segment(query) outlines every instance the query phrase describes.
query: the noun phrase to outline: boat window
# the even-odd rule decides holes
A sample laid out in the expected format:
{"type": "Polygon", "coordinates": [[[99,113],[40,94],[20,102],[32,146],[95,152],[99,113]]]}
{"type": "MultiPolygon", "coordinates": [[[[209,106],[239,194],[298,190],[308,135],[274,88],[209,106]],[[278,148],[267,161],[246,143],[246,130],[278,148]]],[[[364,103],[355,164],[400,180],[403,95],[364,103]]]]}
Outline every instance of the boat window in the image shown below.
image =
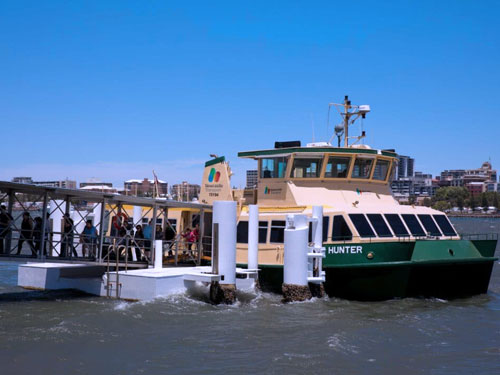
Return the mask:
{"type": "Polygon", "coordinates": [[[406,224],[410,230],[413,236],[417,237],[418,236],[425,236],[425,233],[422,227],[419,223],[415,215],[411,214],[402,214],[402,217],[406,224]]]}
{"type": "MultiPolygon", "coordinates": [[[[322,236],[322,241],[325,242],[328,240],[328,234],[329,220],[329,216],[323,216],[322,236]]],[[[309,223],[309,228],[308,241],[309,243],[313,242],[312,233],[312,222],[309,223]]]]}
{"type": "Polygon", "coordinates": [[[342,215],[335,215],[333,220],[332,241],[347,241],[352,240],[352,233],[347,223],[342,215]]]}
{"type": "Polygon", "coordinates": [[[259,235],[259,243],[266,243],[267,241],[268,223],[267,221],[259,221],[259,231],[258,229],[259,235]]]}
{"type": "Polygon", "coordinates": [[[390,231],[381,214],[367,214],[367,216],[369,220],[376,232],[379,237],[392,237],[392,233],[390,231]]]}
{"type": "Polygon", "coordinates": [[[284,237],[285,221],[277,221],[273,220],[271,223],[271,227],[270,240],[271,243],[284,243],[284,237]]]}
{"type": "Polygon", "coordinates": [[[348,173],[351,158],[347,157],[334,157],[330,156],[328,160],[325,171],[325,178],[346,178],[348,173]]]}
{"type": "Polygon", "coordinates": [[[376,163],[374,171],[373,178],[375,180],[385,181],[387,177],[387,175],[389,171],[390,162],[387,160],[378,159],[376,163]]]}
{"type": "Polygon", "coordinates": [[[440,236],[442,235],[436,224],[434,222],[431,216],[432,215],[423,214],[418,215],[418,216],[426,231],[427,232],[431,234],[433,236],[440,236]]]}
{"type": "Polygon", "coordinates": [[[266,158],[261,160],[261,167],[260,178],[284,178],[286,172],[287,158],[283,157],[278,157],[276,158],[266,158]]]}
{"type": "Polygon", "coordinates": [[[393,162],[391,170],[390,176],[388,181],[391,182],[394,180],[396,173],[397,163],[395,162],[393,162]]]}
{"type": "Polygon", "coordinates": [[[248,221],[240,221],[237,226],[237,243],[248,243],[248,221]]]}
{"type": "Polygon", "coordinates": [[[370,176],[371,168],[373,163],[373,159],[356,158],[353,169],[352,174],[352,178],[368,179],[370,176]]]}
{"type": "Polygon", "coordinates": [[[309,158],[305,159],[295,157],[293,163],[292,174],[291,178],[316,178],[320,176],[322,162],[322,158],[309,158]]]}
{"type": "Polygon", "coordinates": [[[361,237],[375,237],[375,234],[371,228],[364,214],[349,214],[349,216],[360,236],[361,237]]]}
{"type": "Polygon", "coordinates": [[[439,226],[442,232],[445,236],[456,236],[457,234],[454,229],[445,215],[432,215],[439,226]]]}
{"type": "Polygon", "coordinates": [[[401,219],[398,214],[386,214],[384,215],[393,231],[396,236],[400,237],[405,236],[409,236],[409,234],[401,219]]]}

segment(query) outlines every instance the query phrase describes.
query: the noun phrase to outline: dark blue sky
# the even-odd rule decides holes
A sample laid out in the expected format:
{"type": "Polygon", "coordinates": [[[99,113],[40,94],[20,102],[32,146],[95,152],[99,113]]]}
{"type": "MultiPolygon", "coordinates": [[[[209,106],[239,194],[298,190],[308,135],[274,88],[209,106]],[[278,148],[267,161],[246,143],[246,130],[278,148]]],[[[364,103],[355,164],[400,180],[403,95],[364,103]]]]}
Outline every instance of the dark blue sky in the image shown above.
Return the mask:
{"type": "Polygon", "coordinates": [[[236,159],[237,151],[272,147],[275,140],[311,140],[313,123],[317,140],[327,140],[326,119],[328,102],[341,101],[347,93],[355,104],[370,104],[372,109],[364,124],[367,135],[366,143],[377,148],[393,148],[416,159],[416,169],[435,174],[444,169],[477,167],[490,156],[494,167],[500,165],[498,110],[500,106],[499,83],[500,29],[498,25],[499,3],[491,1],[297,2],[241,2],[105,1],[1,1],[0,8],[0,119],[3,159],[0,180],[26,174],[37,178],[68,178],[83,181],[93,176],[121,184],[124,179],[150,177],[153,168],[163,180],[174,183],[184,179],[199,183],[204,162],[210,153],[226,155],[235,171],[234,184],[244,184],[244,171],[255,163],[236,159]]]}

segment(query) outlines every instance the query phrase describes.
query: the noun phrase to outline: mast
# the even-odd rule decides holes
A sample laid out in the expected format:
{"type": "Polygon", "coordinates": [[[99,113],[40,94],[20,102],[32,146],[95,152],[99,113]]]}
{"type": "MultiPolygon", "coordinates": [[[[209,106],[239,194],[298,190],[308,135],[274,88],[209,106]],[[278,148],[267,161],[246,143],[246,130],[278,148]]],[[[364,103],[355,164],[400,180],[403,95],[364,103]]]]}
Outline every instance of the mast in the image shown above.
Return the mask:
{"type": "Polygon", "coordinates": [[[343,133],[344,139],[344,147],[349,148],[349,138],[353,138],[356,139],[353,145],[366,136],[365,131],[361,131],[361,135],[357,136],[353,136],[349,137],[349,126],[353,124],[360,117],[364,119],[366,115],[366,113],[370,112],[370,105],[352,105],[347,95],[345,95],[344,101],[342,104],[336,103],[329,103],[328,115],[328,119],[327,124],[329,123],[329,119],[330,111],[331,106],[335,106],[339,113],[343,119],[342,123],[337,125],[335,128],[335,132],[339,138],[339,147],[340,145],[340,138],[343,133]]]}
{"type": "Polygon", "coordinates": [[[350,115],[349,110],[351,107],[351,103],[347,95],[345,95],[344,102],[344,115],[343,113],[344,121],[344,147],[349,147],[348,142],[348,133],[349,121],[350,115]]]}

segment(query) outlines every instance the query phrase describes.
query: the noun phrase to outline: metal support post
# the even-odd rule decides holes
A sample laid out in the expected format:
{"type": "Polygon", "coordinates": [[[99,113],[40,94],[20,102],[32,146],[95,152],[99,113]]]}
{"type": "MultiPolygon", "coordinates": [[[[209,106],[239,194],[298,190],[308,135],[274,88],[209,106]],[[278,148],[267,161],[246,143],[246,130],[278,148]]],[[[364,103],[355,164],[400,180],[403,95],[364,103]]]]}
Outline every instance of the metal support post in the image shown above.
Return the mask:
{"type": "Polygon", "coordinates": [[[150,265],[154,265],[155,248],[156,232],[157,211],[157,205],[155,204],[154,203],[153,208],[152,226],[151,239],[150,262],[150,265]]]}
{"type": "Polygon", "coordinates": [[[200,229],[199,231],[198,250],[198,254],[197,265],[200,266],[201,264],[202,255],[203,247],[204,225],[204,211],[205,210],[201,209],[199,214],[200,216],[199,225],[200,229]]]}
{"type": "Polygon", "coordinates": [[[40,254],[38,255],[39,259],[44,259],[45,241],[46,243],[45,237],[47,225],[48,225],[47,220],[47,210],[48,198],[48,194],[49,193],[45,192],[43,201],[42,218],[42,224],[40,248],[40,254]]]}
{"type": "MultiPolygon", "coordinates": [[[[12,234],[12,230],[11,228],[14,223],[10,223],[9,228],[7,235],[6,241],[6,245],[4,249],[4,253],[9,254],[10,254],[11,250],[12,234]]],[[[8,195],[9,198],[7,211],[11,218],[13,217],[12,215],[14,200],[14,195],[15,193],[11,190],[9,190],[8,195]]]]}
{"type": "Polygon", "coordinates": [[[104,223],[105,213],[106,203],[106,199],[104,199],[101,204],[100,221],[99,235],[98,252],[98,257],[97,255],[96,259],[100,264],[102,261],[102,251],[104,239],[104,223]]]}

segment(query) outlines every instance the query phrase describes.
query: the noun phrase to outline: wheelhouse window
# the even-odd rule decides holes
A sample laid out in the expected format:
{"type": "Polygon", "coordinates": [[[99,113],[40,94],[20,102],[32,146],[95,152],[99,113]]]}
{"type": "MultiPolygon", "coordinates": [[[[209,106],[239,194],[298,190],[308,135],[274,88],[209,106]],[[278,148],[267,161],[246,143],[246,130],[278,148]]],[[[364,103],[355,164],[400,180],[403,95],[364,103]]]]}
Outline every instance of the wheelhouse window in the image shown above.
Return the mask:
{"type": "Polygon", "coordinates": [[[445,215],[433,215],[433,217],[439,226],[444,236],[456,236],[457,234],[455,230],[453,228],[448,219],[445,215]]]}
{"type": "Polygon", "coordinates": [[[346,178],[348,174],[351,158],[347,157],[338,157],[330,156],[327,163],[325,171],[325,178],[346,178]]]}
{"type": "Polygon", "coordinates": [[[401,219],[398,214],[386,214],[384,215],[391,228],[396,236],[401,237],[409,236],[409,234],[401,219]]]}
{"type": "Polygon", "coordinates": [[[417,237],[420,236],[425,236],[425,233],[422,227],[415,216],[416,215],[410,214],[402,214],[402,217],[404,221],[410,230],[413,236],[417,237]]]}
{"type": "Polygon", "coordinates": [[[342,215],[335,215],[333,219],[332,240],[333,241],[348,241],[352,240],[352,232],[349,227],[346,221],[342,215]]]}
{"type": "Polygon", "coordinates": [[[295,157],[293,163],[291,178],[316,178],[320,177],[322,162],[322,158],[299,158],[295,157]]]}
{"type": "Polygon", "coordinates": [[[375,237],[375,234],[371,228],[364,214],[349,214],[349,216],[360,236],[361,237],[375,237]]]}
{"type": "Polygon", "coordinates": [[[370,177],[371,170],[373,163],[373,159],[363,158],[356,158],[355,162],[354,163],[352,174],[352,178],[367,179],[370,177]]]}
{"type": "Polygon", "coordinates": [[[380,159],[376,161],[373,177],[374,180],[385,181],[387,177],[389,171],[390,163],[388,160],[384,160],[380,159]]]}
{"type": "Polygon", "coordinates": [[[258,232],[259,238],[259,243],[266,243],[267,241],[268,223],[267,221],[259,221],[259,228],[258,232]]]}
{"type": "Polygon", "coordinates": [[[384,220],[381,214],[367,214],[367,216],[369,220],[376,232],[379,237],[392,237],[392,234],[390,230],[384,220]]]}
{"type": "Polygon", "coordinates": [[[240,221],[237,226],[237,243],[248,243],[248,221],[240,221]]]}
{"type": "Polygon", "coordinates": [[[431,216],[432,215],[422,214],[418,215],[418,216],[426,231],[432,235],[433,236],[440,236],[442,235],[436,224],[434,222],[431,216]]]}
{"type": "Polygon", "coordinates": [[[273,220],[271,223],[271,227],[270,240],[271,243],[284,243],[284,237],[285,221],[277,221],[273,220]]]}
{"type": "Polygon", "coordinates": [[[279,157],[275,158],[266,158],[261,160],[261,165],[260,178],[284,178],[285,176],[287,164],[287,158],[283,157],[279,157]]]}

